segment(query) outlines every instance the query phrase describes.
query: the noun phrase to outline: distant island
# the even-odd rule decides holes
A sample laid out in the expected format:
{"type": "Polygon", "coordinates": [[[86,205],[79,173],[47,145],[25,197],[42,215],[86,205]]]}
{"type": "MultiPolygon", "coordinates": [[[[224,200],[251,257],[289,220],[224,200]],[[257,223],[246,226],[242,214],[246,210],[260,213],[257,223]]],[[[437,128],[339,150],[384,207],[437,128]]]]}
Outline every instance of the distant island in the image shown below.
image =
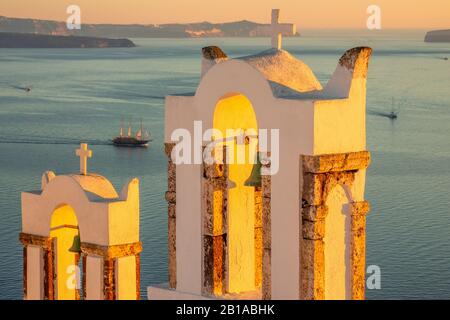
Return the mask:
{"type": "MultiPolygon", "coordinates": [[[[181,24],[140,25],[88,24],[83,24],[80,30],[68,30],[65,22],[43,20],[11,18],[0,16],[0,32],[28,33],[52,35],[101,37],[112,38],[185,38],[208,37],[263,37],[270,36],[270,24],[261,24],[249,21],[242,21],[216,24],[208,22],[181,24]]],[[[285,36],[293,36],[286,32],[285,36]]]]}
{"type": "Polygon", "coordinates": [[[131,41],[127,39],[113,39],[92,37],[48,35],[25,33],[14,33],[0,32],[0,48],[99,48],[122,47],[135,47],[135,44],[131,41]]]}
{"type": "Polygon", "coordinates": [[[450,29],[446,30],[437,30],[428,32],[425,37],[425,42],[432,42],[439,43],[437,42],[446,43],[450,43],[450,29]]]}

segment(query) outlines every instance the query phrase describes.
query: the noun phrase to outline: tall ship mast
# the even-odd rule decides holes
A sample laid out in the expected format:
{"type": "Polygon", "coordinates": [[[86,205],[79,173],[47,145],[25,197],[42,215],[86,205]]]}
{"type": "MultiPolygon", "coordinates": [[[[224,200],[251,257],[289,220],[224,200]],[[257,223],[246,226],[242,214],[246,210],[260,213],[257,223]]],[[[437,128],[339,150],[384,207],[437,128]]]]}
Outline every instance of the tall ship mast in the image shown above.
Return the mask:
{"type": "Polygon", "coordinates": [[[124,120],[122,116],[121,120],[120,131],[119,137],[123,137],[124,129],[124,120]]]}

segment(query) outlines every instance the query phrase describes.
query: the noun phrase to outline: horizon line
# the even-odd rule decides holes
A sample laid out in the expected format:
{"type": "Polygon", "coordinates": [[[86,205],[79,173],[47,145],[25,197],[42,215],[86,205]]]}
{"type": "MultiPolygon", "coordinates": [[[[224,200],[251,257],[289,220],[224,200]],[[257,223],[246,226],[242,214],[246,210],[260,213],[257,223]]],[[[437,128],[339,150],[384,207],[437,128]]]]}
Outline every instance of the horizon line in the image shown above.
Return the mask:
{"type": "MultiPolygon", "coordinates": [[[[80,25],[110,25],[125,26],[129,25],[150,26],[166,25],[177,24],[199,24],[203,23],[216,24],[221,24],[243,22],[248,22],[265,25],[270,25],[270,23],[265,23],[257,22],[250,20],[245,19],[241,20],[238,20],[222,22],[201,21],[191,22],[178,22],[152,23],[146,23],[132,22],[128,23],[94,22],[85,22],[80,25]]],[[[341,26],[339,27],[331,27],[327,28],[321,27],[300,27],[301,30],[361,30],[380,32],[387,30],[422,30],[437,29],[433,27],[387,27],[380,30],[369,30],[363,27],[349,27],[341,26]]],[[[0,18],[18,19],[27,20],[36,20],[53,22],[62,23],[66,23],[61,20],[46,19],[27,17],[28,18],[21,17],[17,17],[5,16],[0,13],[0,18]]],[[[450,26],[443,28],[438,27],[439,30],[447,30],[447,28],[450,30],[450,26]]],[[[299,30],[299,24],[295,23],[291,23],[296,25],[299,30]]]]}

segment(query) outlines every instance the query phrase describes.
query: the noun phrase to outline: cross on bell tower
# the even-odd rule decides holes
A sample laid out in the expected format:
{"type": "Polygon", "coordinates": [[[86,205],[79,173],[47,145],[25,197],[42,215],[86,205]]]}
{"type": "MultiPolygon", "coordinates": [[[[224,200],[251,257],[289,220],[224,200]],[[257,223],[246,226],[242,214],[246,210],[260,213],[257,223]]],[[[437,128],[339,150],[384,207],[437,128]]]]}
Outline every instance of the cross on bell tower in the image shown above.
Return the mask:
{"type": "Polygon", "coordinates": [[[76,150],[76,154],[79,158],[80,156],[80,174],[85,175],[87,175],[87,159],[92,157],[92,151],[88,149],[88,145],[85,143],[81,143],[80,145],[80,149],[78,149],[76,150]]]}
{"type": "Polygon", "coordinates": [[[292,35],[296,35],[296,28],[295,24],[285,23],[280,23],[279,19],[280,13],[280,9],[272,9],[272,14],[270,31],[271,35],[271,45],[273,49],[282,50],[282,37],[283,33],[292,35]]]}

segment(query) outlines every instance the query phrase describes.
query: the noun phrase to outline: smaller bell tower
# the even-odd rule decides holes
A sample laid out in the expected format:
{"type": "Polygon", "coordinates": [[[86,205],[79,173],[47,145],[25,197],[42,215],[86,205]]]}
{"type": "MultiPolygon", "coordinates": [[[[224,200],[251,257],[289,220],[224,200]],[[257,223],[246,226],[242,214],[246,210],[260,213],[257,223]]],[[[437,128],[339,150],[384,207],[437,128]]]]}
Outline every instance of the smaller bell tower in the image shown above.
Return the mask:
{"type": "Polygon", "coordinates": [[[93,156],[86,143],[81,145],[75,154],[80,157],[80,172],[75,174],[57,175],[51,171],[45,172],[42,177],[41,190],[22,193],[22,231],[19,238],[23,246],[23,280],[24,300],[135,300],[140,298],[140,254],[142,247],[139,237],[139,179],[133,178],[123,188],[121,192],[117,193],[110,181],[101,175],[87,172],[87,159],[93,156]]]}

